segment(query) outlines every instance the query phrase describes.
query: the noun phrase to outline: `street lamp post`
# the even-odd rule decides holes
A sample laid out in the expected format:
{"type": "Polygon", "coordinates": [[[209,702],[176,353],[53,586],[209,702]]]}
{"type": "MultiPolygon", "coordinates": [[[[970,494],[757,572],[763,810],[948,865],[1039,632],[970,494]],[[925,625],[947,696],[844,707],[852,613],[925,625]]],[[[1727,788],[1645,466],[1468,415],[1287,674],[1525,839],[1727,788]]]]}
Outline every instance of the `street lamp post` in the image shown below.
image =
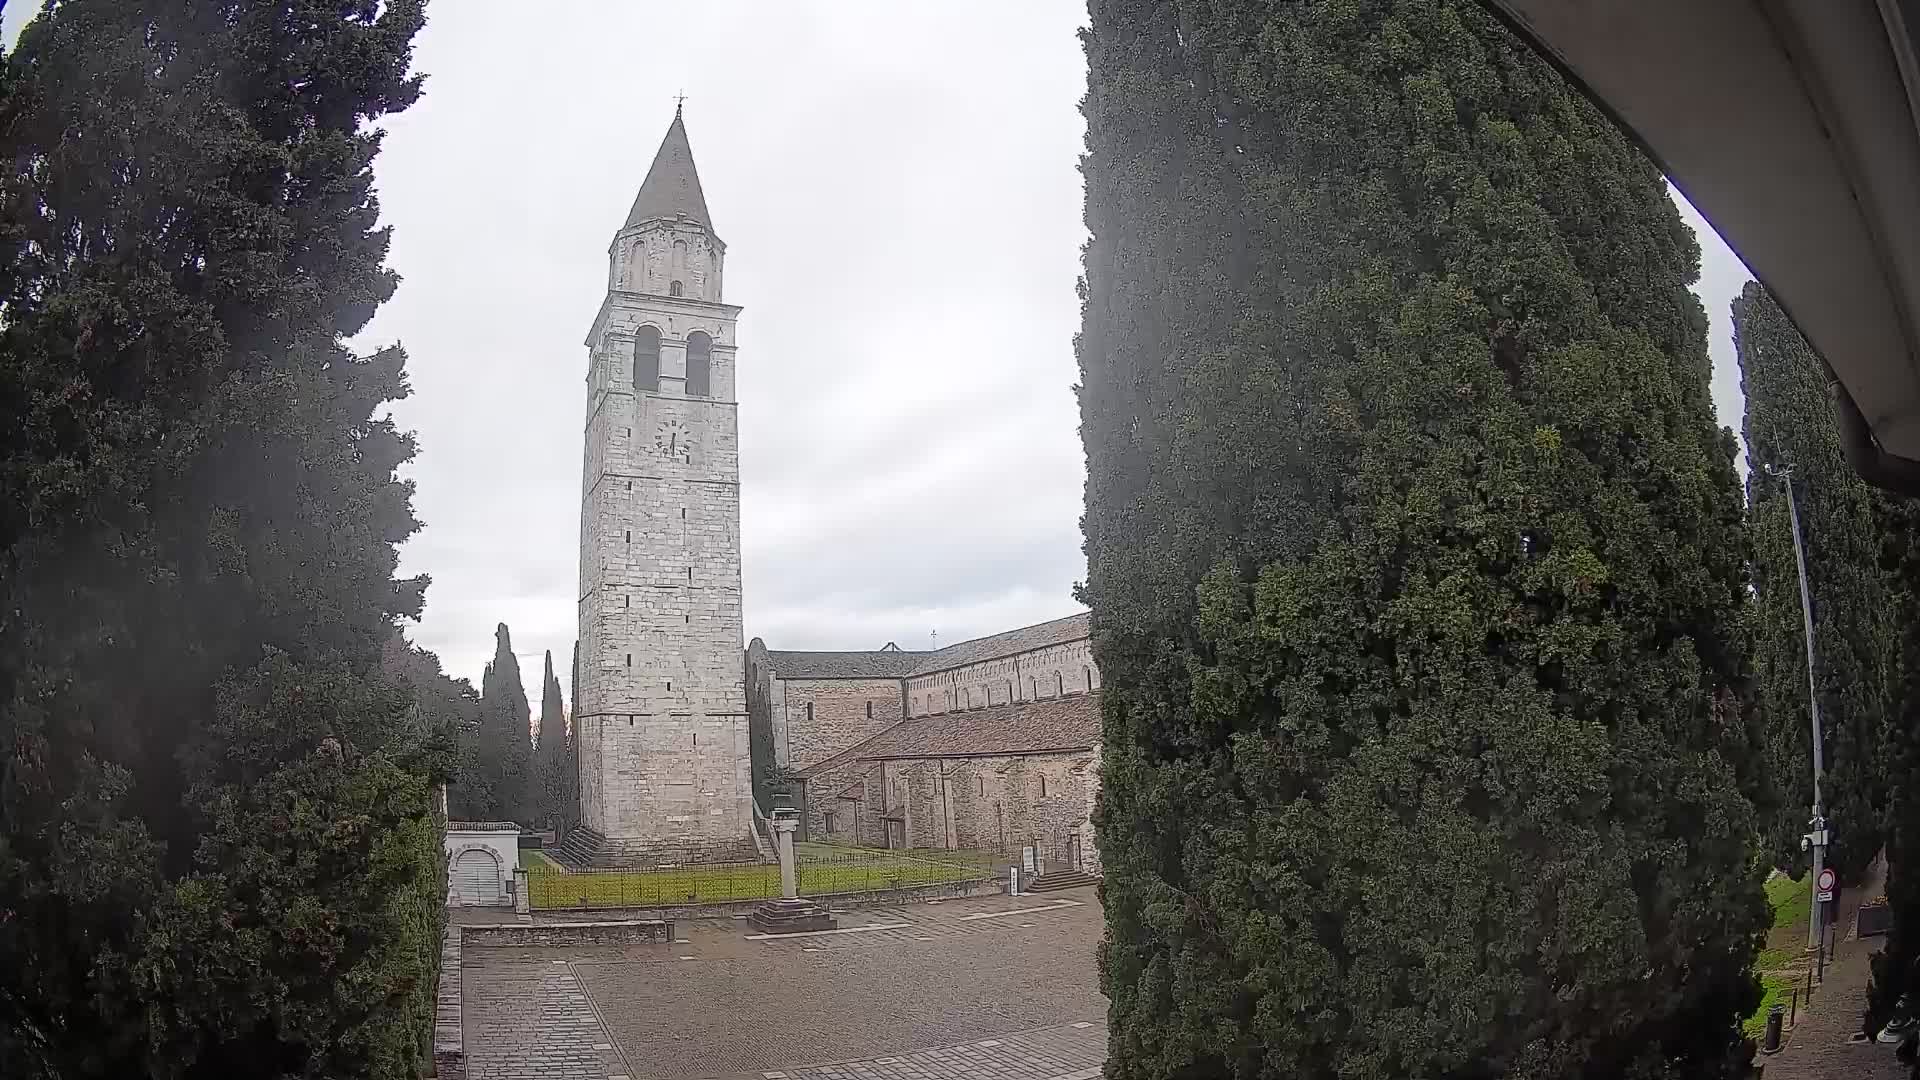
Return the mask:
{"type": "Polygon", "coordinates": [[[1803,846],[1810,851],[1811,863],[1808,885],[1814,897],[1810,907],[1808,947],[1818,949],[1822,940],[1823,911],[1818,896],[1818,882],[1830,839],[1825,818],[1820,784],[1823,771],[1822,721],[1815,672],[1814,628],[1802,537],[1793,487],[1791,469],[1768,464],[1763,467],[1768,474],[1781,479],[1786,492],[1796,559],[1806,648],[1810,706],[1813,773],[1813,795],[1810,831],[1803,839],[1803,846]]]}

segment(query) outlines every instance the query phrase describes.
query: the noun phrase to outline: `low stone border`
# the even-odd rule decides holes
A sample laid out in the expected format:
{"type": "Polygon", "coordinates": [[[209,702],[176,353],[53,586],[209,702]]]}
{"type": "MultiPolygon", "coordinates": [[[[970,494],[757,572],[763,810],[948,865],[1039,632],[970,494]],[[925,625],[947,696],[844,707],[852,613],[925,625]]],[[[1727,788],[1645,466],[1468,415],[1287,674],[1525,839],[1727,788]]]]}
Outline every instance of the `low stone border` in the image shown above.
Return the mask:
{"type": "MultiPolygon", "coordinates": [[[[649,919],[666,920],[721,919],[747,915],[768,901],[766,897],[735,901],[717,901],[712,903],[628,908],[587,907],[533,909],[533,918],[561,921],[587,921],[649,919]]],[[[867,891],[806,896],[826,908],[841,909],[894,906],[943,899],[1004,894],[1007,883],[1004,878],[985,878],[867,891]]]]}
{"type": "Polygon", "coordinates": [[[675,937],[674,921],[662,919],[601,919],[591,921],[537,922],[461,926],[460,930],[464,945],[475,947],[618,945],[641,943],[671,943],[675,937]]]}
{"type": "Polygon", "coordinates": [[[436,1006],[436,1016],[433,1035],[433,1074],[441,1080],[466,1080],[466,1064],[464,1048],[462,991],[463,981],[461,963],[462,927],[449,924],[444,934],[436,1006]]]}

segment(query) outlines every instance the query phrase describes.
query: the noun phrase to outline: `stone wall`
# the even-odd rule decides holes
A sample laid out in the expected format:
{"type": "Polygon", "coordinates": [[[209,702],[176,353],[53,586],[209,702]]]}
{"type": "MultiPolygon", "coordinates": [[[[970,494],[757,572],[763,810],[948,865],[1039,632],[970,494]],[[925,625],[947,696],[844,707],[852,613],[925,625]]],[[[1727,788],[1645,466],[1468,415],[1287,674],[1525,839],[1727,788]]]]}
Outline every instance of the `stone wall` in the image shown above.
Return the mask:
{"type": "Polygon", "coordinates": [[[463,1023],[463,978],[461,954],[462,930],[458,925],[448,925],[444,932],[437,991],[436,1014],[433,1036],[433,1056],[435,1075],[439,1080],[466,1080],[467,1073],[463,1023]]]}
{"type": "Polygon", "coordinates": [[[542,922],[489,925],[468,925],[461,928],[463,945],[467,947],[515,947],[613,945],[672,942],[675,938],[675,923],[670,920],[642,920],[542,922]]]}
{"type": "Polygon", "coordinates": [[[775,740],[775,760],[791,769],[804,769],[850,748],[903,720],[899,679],[862,679],[774,680],[781,685],[770,695],[779,715],[772,725],[775,740]]]}
{"type": "Polygon", "coordinates": [[[910,716],[928,715],[953,710],[1051,698],[1100,688],[1100,680],[1087,639],[1082,639],[946,670],[910,676],[905,682],[906,707],[910,716]]]}
{"type": "Polygon", "coordinates": [[[609,249],[610,289],[664,295],[670,294],[672,282],[680,280],[684,297],[717,301],[721,295],[724,245],[698,221],[662,221],[643,223],[621,231],[609,249]]]}
{"type": "Polygon", "coordinates": [[[878,796],[878,778],[868,779],[876,771],[870,763],[849,759],[815,773],[806,780],[804,834],[805,839],[885,846],[885,834],[878,821],[879,807],[884,803],[878,796]]]}
{"type": "Polygon", "coordinates": [[[888,847],[886,819],[901,819],[907,847],[995,850],[1012,853],[1032,843],[1049,866],[1099,867],[1090,818],[1099,782],[1097,750],[1039,754],[846,762],[808,778],[809,827],[818,837],[888,847]],[[861,799],[837,799],[838,795],[857,784],[863,789],[861,799]],[[834,829],[829,835],[824,816],[834,812],[834,829]]]}

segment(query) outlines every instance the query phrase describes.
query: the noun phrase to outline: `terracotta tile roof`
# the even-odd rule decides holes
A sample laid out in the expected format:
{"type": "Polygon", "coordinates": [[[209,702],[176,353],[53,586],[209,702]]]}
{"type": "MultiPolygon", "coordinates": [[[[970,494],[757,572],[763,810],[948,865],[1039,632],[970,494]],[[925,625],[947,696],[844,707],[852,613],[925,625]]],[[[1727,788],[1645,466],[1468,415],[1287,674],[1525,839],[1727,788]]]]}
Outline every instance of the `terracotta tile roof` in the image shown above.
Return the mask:
{"type": "Polygon", "coordinates": [[[487,822],[450,821],[446,822],[446,830],[451,831],[482,832],[521,832],[521,826],[516,823],[495,821],[487,822]]]}
{"type": "Polygon", "coordinates": [[[809,777],[853,761],[940,757],[993,756],[1092,749],[1100,740],[1099,696],[1097,692],[1031,702],[1022,702],[971,710],[954,711],[902,721],[859,744],[800,772],[809,777]]]}
{"type": "Polygon", "coordinates": [[[814,651],[769,651],[767,655],[773,674],[782,679],[874,679],[903,677],[913,669],[916,660],[928,654],[886,650],[836,652],[814,651]]]}
{"type": "Polygon", "coordinates": [[[767,651],[773,674],[783,679],[851,679],[896,678],[942,671],[1087,638],[1090,634],[1088,613],[1082,613],[981,638],[965,641],[934,651],[905,651],[897,649],[858,651],[767,651]]]}
{"type": "Polygon", "coordinates": [[[1089,613],[1082,613],[990,636],[958,643],[936,651],[915,653],[919,661],[910,673],[917,675],[946,670],[1086,638],[1090,635],[1089,613]]]}

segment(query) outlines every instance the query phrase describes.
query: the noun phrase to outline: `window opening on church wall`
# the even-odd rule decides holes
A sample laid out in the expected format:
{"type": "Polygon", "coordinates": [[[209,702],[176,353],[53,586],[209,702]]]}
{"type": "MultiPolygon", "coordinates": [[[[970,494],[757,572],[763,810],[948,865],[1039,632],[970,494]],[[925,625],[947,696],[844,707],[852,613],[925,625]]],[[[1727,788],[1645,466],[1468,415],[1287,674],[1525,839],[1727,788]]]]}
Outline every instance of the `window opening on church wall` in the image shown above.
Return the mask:
{"type": "Polygon", "coordinates": [[[684,289],[682,281],[678,280],[674,280],[670,282],[669,291],[669,295],[675,297],[681,297],[684,293],[684,289]]]}
{"type": "Polygon", "coordinates": [[[660,331],[652,326],[641,326],[635,335],[634,384],[638,392],[658,392],[660,364],[660,331]]]}
{"type": "Polygon", "coordinates": [[[711,396],[711,339],[705,332],[695,331],[688,335],[686,349],[686,391],[689,396],[706,397],[711,396]]]}

